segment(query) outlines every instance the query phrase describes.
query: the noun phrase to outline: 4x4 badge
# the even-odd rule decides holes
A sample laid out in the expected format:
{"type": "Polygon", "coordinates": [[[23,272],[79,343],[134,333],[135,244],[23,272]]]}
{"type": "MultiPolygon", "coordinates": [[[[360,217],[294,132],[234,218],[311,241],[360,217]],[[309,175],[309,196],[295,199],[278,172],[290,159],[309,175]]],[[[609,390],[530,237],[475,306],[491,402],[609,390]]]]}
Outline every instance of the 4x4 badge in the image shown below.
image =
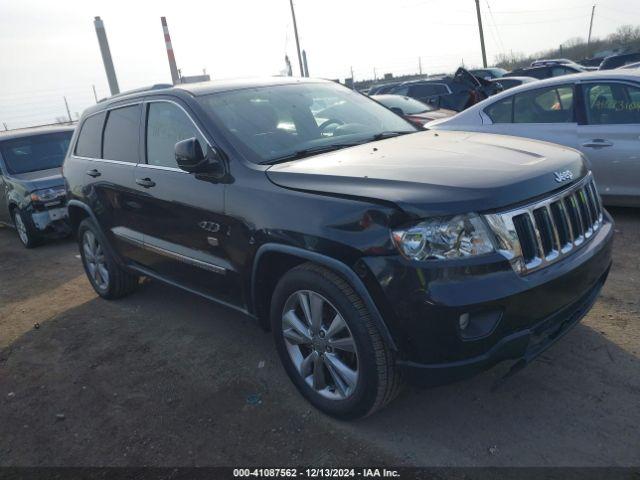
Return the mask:
{"type": "Polygon", "coordinates": [[[555,181],[559,183],[563,182],[567,180],[571,180],[573,178],[573,174],[570,170],[567,170],[559,172],[554,172],[555,180],[555,181]]]}

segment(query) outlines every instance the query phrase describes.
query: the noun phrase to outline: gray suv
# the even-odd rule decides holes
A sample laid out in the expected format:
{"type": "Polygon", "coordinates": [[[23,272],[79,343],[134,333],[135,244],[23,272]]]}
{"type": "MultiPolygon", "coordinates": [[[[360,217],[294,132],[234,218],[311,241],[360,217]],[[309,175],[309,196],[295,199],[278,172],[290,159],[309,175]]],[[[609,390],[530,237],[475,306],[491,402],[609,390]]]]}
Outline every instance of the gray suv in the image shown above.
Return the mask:
{"type": "Polygon", "coordinates": [[[74,128],[70,127],[40,127],[0,133],[0,223],[15,227],[21,241],[26,248],[35,247],[43,238],[65,236],[70,233],[67,220],[66,196],[61,168],[74,128]]]}

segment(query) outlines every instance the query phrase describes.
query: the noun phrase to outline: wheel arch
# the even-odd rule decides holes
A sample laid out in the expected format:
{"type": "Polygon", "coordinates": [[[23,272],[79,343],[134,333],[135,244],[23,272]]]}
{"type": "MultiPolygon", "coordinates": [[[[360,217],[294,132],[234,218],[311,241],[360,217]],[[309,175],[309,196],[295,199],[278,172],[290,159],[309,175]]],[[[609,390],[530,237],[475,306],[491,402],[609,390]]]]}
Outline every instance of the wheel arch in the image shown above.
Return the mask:
{"type": "Polygon", "coordinates": [[[118,264],[124,266],[124,263],[122,259],[117,253],[107,238],[103,229],[91,208],[83,202],[72,198],[67,204],[69,219],[74,234],[76,234],[80,224],[84,219],[89,218],[93,221],[97,229],[101,241],[104,246],[111,253],[118,264]]]}
{"type": "Polygon", "coordinates": [[[340,260],[315,252],[287,245],[269,243],[261,246],[255,254],[251,275],[250,288],[250,298],[252,311],[258,319],[263,328],[269,329],[269,315],[271,296],[278,281],[287,271],[296,266],[309,261],[322,266],[332,271],[348,281],[362,299],[379,329],[383,339],[390,349],[397,351],[395,342],[380,312],[365,285],[354,271],[340,260]]]}
{"type": "Polygon", "coordinates": [[[68,210],[69,222],[73,231],[73,232],[77,232],[78,227],[81,222],[86,218],[91,217],[95,221],[96,221],[95,217],[91,211],[90,207],[83,203],[77,200],[69,200],[67,208],[68,210]]]}

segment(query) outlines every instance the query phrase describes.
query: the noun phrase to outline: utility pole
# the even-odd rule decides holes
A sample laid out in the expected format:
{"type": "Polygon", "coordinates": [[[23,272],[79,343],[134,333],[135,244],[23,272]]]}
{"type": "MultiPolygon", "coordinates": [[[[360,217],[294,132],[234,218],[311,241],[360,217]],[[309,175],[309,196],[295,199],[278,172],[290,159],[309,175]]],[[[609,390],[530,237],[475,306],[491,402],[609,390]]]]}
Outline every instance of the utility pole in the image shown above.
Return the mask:
{"type": "Polygon", "coordinates": [[[354,77],[353,68],[351,65],[350,70],[351,74],[352,88],[354,91],[355,89],[355,82],[354,77]]]}
{"type": "Polygon", "coordinates": [[[590,52],[590,45],[591,41],[592,31],[594,16],[596,5],[593,5],[591,14],[589,30],[588,36],[587,47],[587,56],[589,56],[590,52]]]}
{"type": "Polygon", "coordinates": [[[175,85],[180,83],[180,75],[177,66],[174,53],[170,36],[166,19],[166,17],[162,16],[161,20],[167,53],[169,63],[172,82],[175,85]]]}
{"type": "Polygon", "coordinates": [[[302,50],[303,65],[304,75],[305,77],[309,77],[309,73],[307,59],[306,51],[304,50],[302,50]]]}
{"type": "Polygon", "coordinates": [[[421,57],[418,57],[419,74],[421,75],[423,74],[422,67],[421,57]]]}
{"type": "Polygon", "coordinates": [[[293,2],[293,0],[290,0],[290,4],[292,16],[296,45],[298,59],[299,61],[300,73],[304,78],[304,70],[299,41],[295,12],[293,2]]]}
{"type": "Polygon", "coordinates": [[[479,0],[475,0],[476,6],[478,23],[479,31],[481,46],[483,62],[483,67],[485,68],[487,67],[487,63],[485,46],[481,15],[480,8],[479,0]]]}
{"type": "Polygon", "coordinates": [[[376,67],[373,67],[373,73],[374,81],[378,80],[377,79],[377,74],[376,67]]]}
{"type": "Polygon", "coordinates": [[[97,93],[96,92],[95,85],[92,85],[92,88],[94,96],[95,102],[98,103],[97,93]]]}
{"type": "Polygon", "coordinates": [[[119,88],[115,71],[106,34],[103,22],[99,16],[94,17],[94,24],[105,69],[111,94],[111,95],[119,94],[119,88]]]}
{"type": "Polygon", "coordinates": [[[66,97],[67,96],[63,96],[64,101],[67,113],[69,120],[70,124],[73,121],[71,115],[68,104],[66,97]]]}

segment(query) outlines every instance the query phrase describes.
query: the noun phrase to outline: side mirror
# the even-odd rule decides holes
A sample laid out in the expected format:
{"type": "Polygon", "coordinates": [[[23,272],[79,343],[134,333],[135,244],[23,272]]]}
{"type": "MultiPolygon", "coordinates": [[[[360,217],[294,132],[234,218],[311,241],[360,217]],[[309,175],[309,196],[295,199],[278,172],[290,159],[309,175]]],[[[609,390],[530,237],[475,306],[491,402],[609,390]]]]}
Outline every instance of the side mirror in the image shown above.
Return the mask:
{"type": "Polygon", "coordinates": [[[390,107],[390,110],[397,114],[397,115],[404,116],[404,113],[402,109],[398,107],[390,107]]]}
{"type": "Polygon", "coordinates": [[[180,141],[175,144],[175,157],[178,167],[186,172],[200,174],[206,174],[216,178],[222,178],[226,173],[225,163],[218,151],[211,147],[207,146],[207,153],[203,152],[200,142],[194,137],[180,141]]]}

